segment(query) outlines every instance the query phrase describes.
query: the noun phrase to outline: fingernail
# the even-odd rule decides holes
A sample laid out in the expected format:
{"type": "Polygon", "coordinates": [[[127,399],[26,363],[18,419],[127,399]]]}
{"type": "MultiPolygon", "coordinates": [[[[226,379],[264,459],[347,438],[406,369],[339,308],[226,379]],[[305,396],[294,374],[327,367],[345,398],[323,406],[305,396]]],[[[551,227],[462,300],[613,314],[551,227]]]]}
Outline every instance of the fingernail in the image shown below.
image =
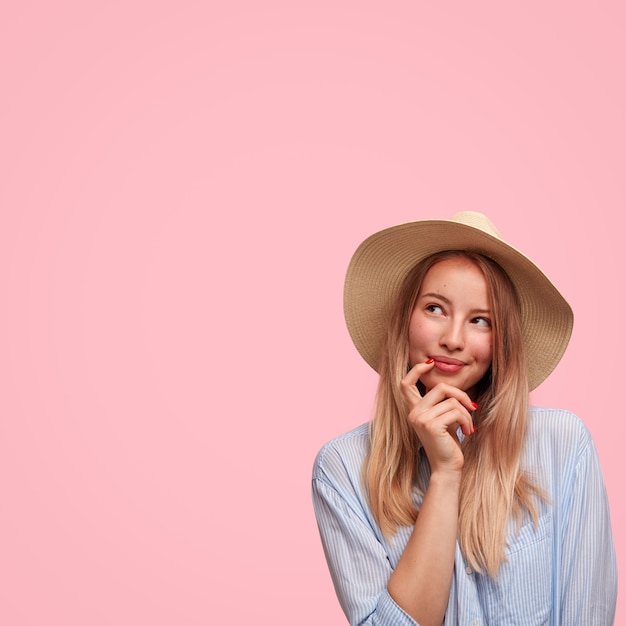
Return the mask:
{"type": "Polygon", "coordinates": [[[472,433],[475,433],[476,432],[476,428],[474,424],[472,424],[472,433]]]}
{"type": "Polygon", "coordinates": [[[426,364],[430,364],[434,362],[434,359],[433,358],[429,358],[426,362],[426,364]]]}
{"type": "Polygon", "coordinates": [[[478,404],[474,402],[471,402],[472,405],[474,409],[477,409],[478,408],[478,404]]]}

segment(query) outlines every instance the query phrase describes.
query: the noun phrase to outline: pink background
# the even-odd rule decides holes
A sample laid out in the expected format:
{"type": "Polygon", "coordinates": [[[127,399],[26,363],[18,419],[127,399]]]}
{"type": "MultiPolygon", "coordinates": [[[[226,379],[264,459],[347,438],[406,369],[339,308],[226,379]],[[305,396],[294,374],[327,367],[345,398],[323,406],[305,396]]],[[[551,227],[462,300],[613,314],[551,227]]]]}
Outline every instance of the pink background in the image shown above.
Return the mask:
{"type": "MultiPolygon", "coordinates": [[[[414,219],[447,217],[461,209],[486,211],[507,238],[539,263],[572,303],[577,320],[570,348],[555,374],[534,393],[534,402],[575,410],[595,437],[605,473],[621,569],[625,564],[624,503],[624,244],[621,215],[625,208],[626,124],[626,11],[620,2],[423,3],[419,2],[179,2],[26,0],[4,4],[0,12],[0,623],[10,625],[343,624],[317,534],[310,498],[310,470],[322,443],[368,419],[376,379],[349,342],[342,315],[343,275],[350,256],[362,239],[379,228],[414,219]]],[[[626,620],[619,602],[617,625],[626,620]]]]}

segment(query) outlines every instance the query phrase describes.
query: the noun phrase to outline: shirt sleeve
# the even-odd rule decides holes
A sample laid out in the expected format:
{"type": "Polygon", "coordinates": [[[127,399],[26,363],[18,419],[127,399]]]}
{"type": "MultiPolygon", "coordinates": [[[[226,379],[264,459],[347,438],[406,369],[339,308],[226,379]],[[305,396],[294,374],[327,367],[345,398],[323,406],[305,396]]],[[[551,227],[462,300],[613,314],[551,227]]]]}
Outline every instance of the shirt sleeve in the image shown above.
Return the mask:
{"type": "Polygon", "coordinates": [[[585,428],[579,455],[572,476],[566,509],[562,542],[561,589],[561,600],[562,614],[559,623],[570,626],[613,626],[617,594],[617,566],[612,534],[608,501],[598,456],[592,440],[585,428]]]}
{"type": "Polygon", "coordinates": [[[324,551],[339,602],[351,626],[420,626],[417,622],[395,603],[387,591],[387,585],[392,569],[384,548],[365,519],[347,503],[331,485],[319,478],[313,478],[313,502],[324,551]]]}

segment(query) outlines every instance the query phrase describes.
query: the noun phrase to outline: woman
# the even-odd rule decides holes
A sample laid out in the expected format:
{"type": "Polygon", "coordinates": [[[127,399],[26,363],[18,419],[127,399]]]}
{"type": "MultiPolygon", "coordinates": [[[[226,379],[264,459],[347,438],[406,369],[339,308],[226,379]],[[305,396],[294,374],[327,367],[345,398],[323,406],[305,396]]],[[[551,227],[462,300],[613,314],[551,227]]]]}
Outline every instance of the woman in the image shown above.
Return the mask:
{"type": "Polygon", "coordinates": [[[613,624],[617,590],[615,557],[607,499],[598,458],[587,429],[577,417],[567,411],[529,407],[528,396],[557,365],[569,341],[573,323],[572,310],[554,286],[528,258],[504,242],[492,223],[481,213],[463,212],[448,220],[427,220],[393,227],[372,235],[356,250],[347,272],[344,303],[347,326],[360,355],[380,374],[374,420],[326,444],[316,458],[313,475],[313,500],[322,542],[339,601],[350,623],[392,626],[456,624],[603,626],[613,624]]]}

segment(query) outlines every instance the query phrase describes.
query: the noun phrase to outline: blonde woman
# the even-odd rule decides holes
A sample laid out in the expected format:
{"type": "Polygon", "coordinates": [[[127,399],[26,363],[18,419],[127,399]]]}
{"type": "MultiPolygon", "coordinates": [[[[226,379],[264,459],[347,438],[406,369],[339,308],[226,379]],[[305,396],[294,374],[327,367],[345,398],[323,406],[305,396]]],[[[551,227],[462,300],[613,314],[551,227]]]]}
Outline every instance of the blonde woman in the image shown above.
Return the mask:
{"type": "Polygon", "coordinates": [[[557,365],[569,341],[574,320],[569,304],[535,264],[503,240],[493,224],[481,213],[463,212],[448,220],[425,220],[388,228],[367,238],[355,252],[346,275],[344,306],[347,325],[358,352],[380,374],[374,420],[325,444],[316,459],[313,474],[313,500],[322,542],[337,596],[350,624],[390,626],[416,625],[575,625],[606,626],[613,624],[617,589],[616,564],[608,505],[600,465],[589,432],[578,418],[567,411],[529,407],[529,391],[539,385],[557,365]]]}

